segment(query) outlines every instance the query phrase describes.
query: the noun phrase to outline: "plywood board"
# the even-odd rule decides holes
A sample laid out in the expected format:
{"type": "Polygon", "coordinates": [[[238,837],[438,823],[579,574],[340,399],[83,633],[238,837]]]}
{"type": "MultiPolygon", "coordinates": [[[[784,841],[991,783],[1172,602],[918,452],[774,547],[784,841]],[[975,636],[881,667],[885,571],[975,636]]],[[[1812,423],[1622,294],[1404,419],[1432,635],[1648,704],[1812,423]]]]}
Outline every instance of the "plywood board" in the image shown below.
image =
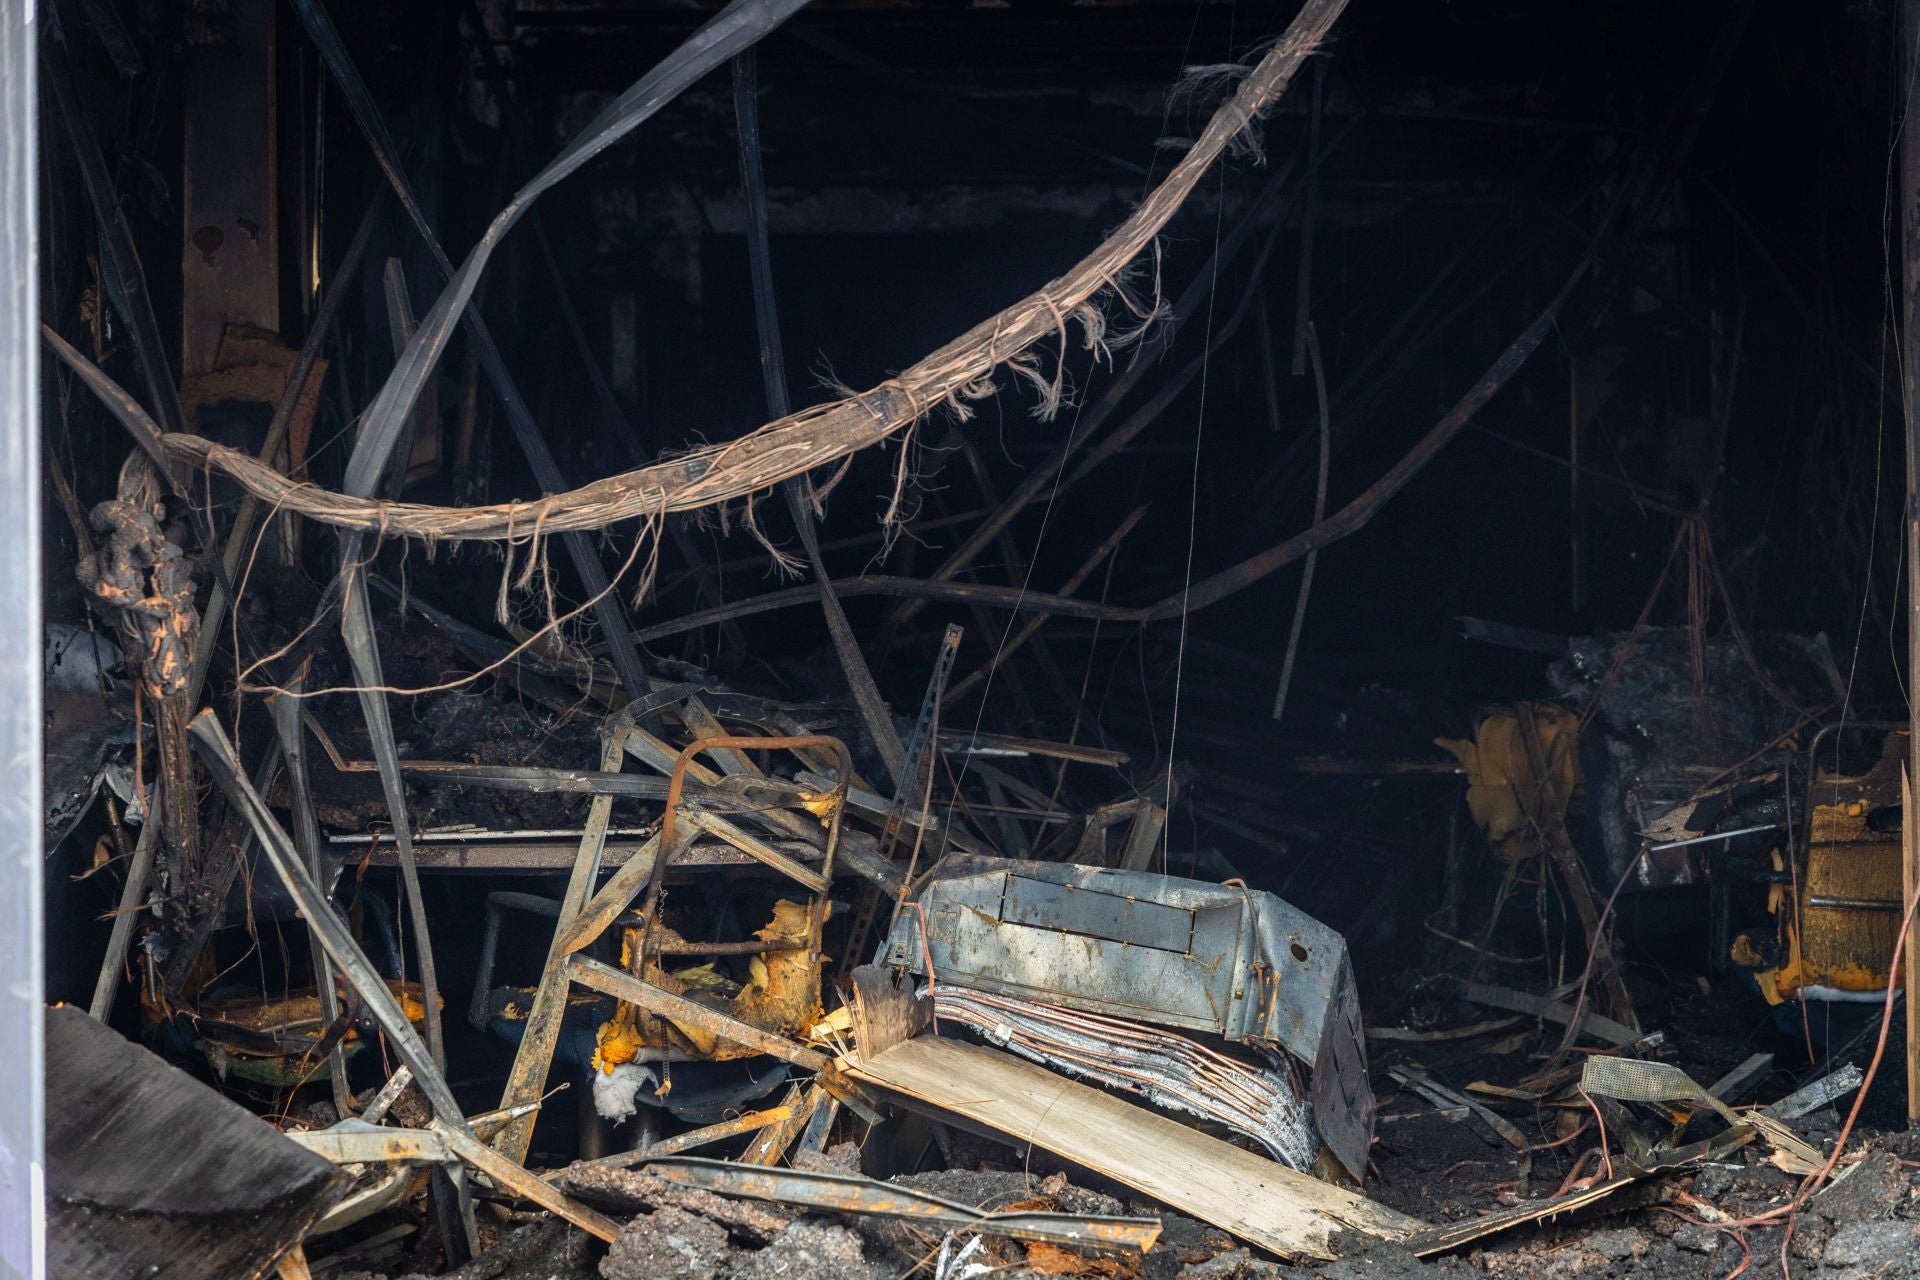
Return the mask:
{"type": "Polygon", "coordinates": [[[1331,1258],[1330,1236],[1349,1229],[1398,1240],[1420,1230],[1424,1224],[1354,1193],[1303,1175],[1160,1115],[1006,1053],[946,1037],[927,1036],[907,1041],[851,1066],[854,1075],[895,1094],[997,1132],[1022,1145],[1030,1143],[1122,1183],[1167,1206],[1210,1223],[1247,1242],[1282,1256],[1331,1258]]]}

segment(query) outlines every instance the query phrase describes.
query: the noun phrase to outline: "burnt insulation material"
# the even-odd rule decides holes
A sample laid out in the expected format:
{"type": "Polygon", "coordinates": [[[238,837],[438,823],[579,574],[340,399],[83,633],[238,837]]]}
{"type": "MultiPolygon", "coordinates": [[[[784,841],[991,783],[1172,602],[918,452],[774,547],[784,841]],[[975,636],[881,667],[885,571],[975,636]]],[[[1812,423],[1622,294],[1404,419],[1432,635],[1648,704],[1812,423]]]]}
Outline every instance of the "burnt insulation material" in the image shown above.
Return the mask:
{"type": "MultiPolygon", "coordinates": [[[[1638,851],[1637,831],[1644,822],[1690,794],[1713,773],[1744,760],[1790,729],[1804,710],[1837,701],[1843,688],[1826,638],[1762,632],[1749,637],[1754,657],[1766,675],[1764,680],[1731,635],[1706,639],[1697,690],[1690,633],[1683,627],[1649,627],[1641,633],[1607,687],[1581,743],[1585,806],[1574,822],[1592,835],[1578,841],[1591,855],[1604,889],[1618,880],[1638,851]]],[[[1547,679],[1553,694],[1585,712],[1626,646],[1627,633],[1604,633],[1570,640],[1567,656],[1549,665],[1547,679]]]]}

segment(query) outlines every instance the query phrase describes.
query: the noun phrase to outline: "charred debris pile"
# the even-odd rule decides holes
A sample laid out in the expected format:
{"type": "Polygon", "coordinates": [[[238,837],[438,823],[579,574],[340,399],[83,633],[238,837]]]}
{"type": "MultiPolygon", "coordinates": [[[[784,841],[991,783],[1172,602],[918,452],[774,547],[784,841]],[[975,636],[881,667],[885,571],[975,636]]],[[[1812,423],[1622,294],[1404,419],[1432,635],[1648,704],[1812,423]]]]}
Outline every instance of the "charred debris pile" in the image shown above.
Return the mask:
{"type": "Polygon", "coordinates": [[[1214,4],[635,5],[61,0],[40,22],[46,476],[47,1244],[55,1275],[984,1276],[1911,1274],[1916,1052],[1899,1007],[1917,884],[1903,694],[1900,388],[1879,245],[1899,17],[1869,4],[1818,20],[1741,2],[1636,18],[1314,0],[1265,12],[1214,4]],[[1788,187],[1743,148],[1765,126],[1802,189],[1788,187]],[[1788,125],[1773,90],[1828,77],[1788,125]]]}

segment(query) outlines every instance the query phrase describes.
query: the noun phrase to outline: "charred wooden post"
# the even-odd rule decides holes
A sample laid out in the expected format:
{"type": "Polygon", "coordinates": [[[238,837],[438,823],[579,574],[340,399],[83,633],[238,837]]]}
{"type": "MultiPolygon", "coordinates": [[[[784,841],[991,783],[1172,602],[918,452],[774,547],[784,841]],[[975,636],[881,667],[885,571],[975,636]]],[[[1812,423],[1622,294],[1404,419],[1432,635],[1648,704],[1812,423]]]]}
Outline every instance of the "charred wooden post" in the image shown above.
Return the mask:
{"type": "Polygon", "coordinates": [[[89,519],[105,540],[99,549],[81,561],[76,574],[98,604],[117,621],[128,662],[139,672],[142,692],[153,709],[157,745],[158,812],[147,819],[160,823],[174,893],[195,906],[206,885],[198,831],[198,796],[186,731],[192,658],[199,631],[190,561],[163,529],[165,510],[157,472],[145,455],[135,453],[123,465],[116,497],[95,507],[89,519]]]}
{"type": "Polygon", "coordinates": [[[207,6],[199,20],[188,24],[189,57],[185,85],[185,149],[182,232],[182,363],[188,378],[212,371],[228,329],[245,325],[277,333],[280,327],[279,218],[276,118],[276,6],[207,6]]]}

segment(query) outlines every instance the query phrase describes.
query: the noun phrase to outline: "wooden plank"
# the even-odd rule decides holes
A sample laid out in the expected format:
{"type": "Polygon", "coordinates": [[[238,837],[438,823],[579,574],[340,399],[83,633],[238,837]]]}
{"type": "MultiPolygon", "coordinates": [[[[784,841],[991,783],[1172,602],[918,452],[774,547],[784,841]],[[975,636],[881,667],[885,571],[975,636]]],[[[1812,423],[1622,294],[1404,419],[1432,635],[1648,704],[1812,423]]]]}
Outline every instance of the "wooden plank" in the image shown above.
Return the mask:
{"type": "Polygon", "coordinates": [[[797,1083],[790,1087],[780,1107],[790,1113],[786,1120],[762,1128],[740,1159],[741,1163],[765,1166],[779,1165],[792,1145],[809,1124],[825,1093],[816,1085],[808,1086],[797,1083]]]}
{"type": "MultiPolygon", "coordinates": [[[[1528,1014],[1564,1025],[1574,1016],[1571,1004],[1500,986],[1469,982],[1461,993],[1471,1002],[1513,1012],[1528,1014]]],[[[1589,1010],[1582,1013],[1580,1031],[1621,1047],[1635,1043],[1645,1037],[1632,1028],[1596,1012],[1589,1010]]]]}
{"type": "Polygon", "coordinates": [[[1330,1238],[1335,1231],[1354,1230],[1390,1239],[1405,1238],[1424,1226],[1420,1222],[1350,1192],[1296,1172],[1159,1115],[1005,1053],[950,1038],[922,1036],[851,1064],[852,1075],[911,1101],[926,1104],[1024,1144],[1039,1146],[1283,1257],[1334,1258],[1330,1238]]]}

